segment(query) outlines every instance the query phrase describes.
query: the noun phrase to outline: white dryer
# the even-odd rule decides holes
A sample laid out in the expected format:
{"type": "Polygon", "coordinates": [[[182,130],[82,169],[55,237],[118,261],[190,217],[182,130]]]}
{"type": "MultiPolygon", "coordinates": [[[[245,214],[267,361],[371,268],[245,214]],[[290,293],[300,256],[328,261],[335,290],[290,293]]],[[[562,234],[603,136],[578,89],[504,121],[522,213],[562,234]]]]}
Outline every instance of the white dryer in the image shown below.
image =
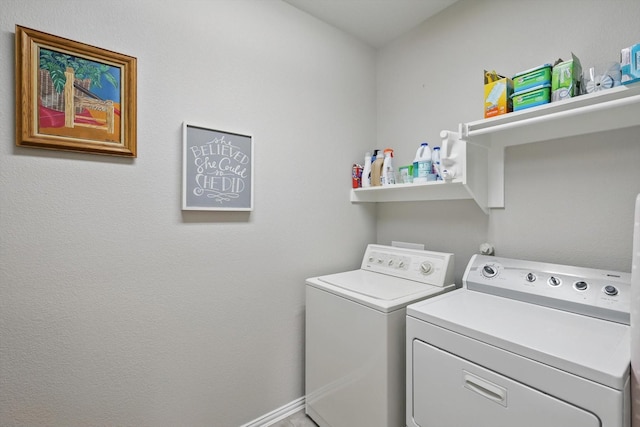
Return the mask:
{"type": "Polygon", "coordinates": [[[306,336],[305,365],[306,413],[321,427],[404,427],[405,401],[405,325],[407,305],[454,289],[453,272],[453,254],[400,248],[373,244],[367,247],[360,269],[306,279],[306,336]]]}
{"type": "Polygon", "coordinates": [[[486,256],[473,255],[463,277],[463,288],[441,296],[411,305],[407,309],[407,401],[406,426],[414,427],[628,427],[630,423],[630,341],[629,312],[630,274],[486,256]]]}

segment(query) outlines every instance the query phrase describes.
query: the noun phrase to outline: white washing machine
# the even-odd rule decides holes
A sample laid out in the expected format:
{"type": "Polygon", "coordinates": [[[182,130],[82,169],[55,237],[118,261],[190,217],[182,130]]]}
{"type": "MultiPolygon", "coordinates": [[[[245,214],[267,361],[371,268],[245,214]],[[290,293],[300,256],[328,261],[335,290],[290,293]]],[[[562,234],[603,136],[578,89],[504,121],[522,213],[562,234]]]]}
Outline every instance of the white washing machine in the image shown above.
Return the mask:
{"type": "Polygon", "coordinates": [[[486,256],[473,255],[463,277],[463,288],[451,293],[411,305],[407,309],[407,400],[406,425],[413,427],[628,427],[630,423],[630,274],[486,256]]]}
{"type": "Polygon", "coordinates": [[[306,283],[306,330],[305,369],[306,413],[321,427],[404,427],[405,401],[405,335],[406,305],[455,289],[453,277],[453,254],[426,251],[371,244],[367,247],[360,269],[308,279],[306,283]]]}

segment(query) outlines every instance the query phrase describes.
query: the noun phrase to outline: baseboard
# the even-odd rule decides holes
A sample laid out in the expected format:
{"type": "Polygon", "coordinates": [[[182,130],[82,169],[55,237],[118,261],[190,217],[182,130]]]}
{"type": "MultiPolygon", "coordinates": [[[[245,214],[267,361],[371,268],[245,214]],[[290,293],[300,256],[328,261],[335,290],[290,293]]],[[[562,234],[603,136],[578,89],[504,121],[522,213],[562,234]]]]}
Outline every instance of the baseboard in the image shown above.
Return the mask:
{"type": "Polygon", "coordinates": [[[248,423],[239,427],[269,427],[304,408],[305,404],[305,397],[303,396],[283,406],[248,423]]]}

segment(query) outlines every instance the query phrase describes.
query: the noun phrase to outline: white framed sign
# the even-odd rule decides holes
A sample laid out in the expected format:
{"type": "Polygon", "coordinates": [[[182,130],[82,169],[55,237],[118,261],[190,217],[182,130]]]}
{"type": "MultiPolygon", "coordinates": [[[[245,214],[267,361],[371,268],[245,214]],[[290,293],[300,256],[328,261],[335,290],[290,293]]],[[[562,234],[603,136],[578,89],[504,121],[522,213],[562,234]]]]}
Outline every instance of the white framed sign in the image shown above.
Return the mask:
{"type": "Polygon", "coordinates": [[[253,210],[253,136],[199,126],[183,122],[183,165],[182,210],[204,210],[249,211],[253,210]]]}

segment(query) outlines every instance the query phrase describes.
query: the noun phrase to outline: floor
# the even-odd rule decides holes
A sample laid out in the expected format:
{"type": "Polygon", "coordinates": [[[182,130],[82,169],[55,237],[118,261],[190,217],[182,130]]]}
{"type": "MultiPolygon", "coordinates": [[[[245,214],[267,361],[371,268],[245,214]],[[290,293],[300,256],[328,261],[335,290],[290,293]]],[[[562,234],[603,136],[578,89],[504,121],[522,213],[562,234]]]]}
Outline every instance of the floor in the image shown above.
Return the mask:
{"type": "Polygon", "coordinates": [[[311,419],[307,417],[304,410],[299,411],[285,419],[274,424],[270,427],[318,427],[311,419]]]}

